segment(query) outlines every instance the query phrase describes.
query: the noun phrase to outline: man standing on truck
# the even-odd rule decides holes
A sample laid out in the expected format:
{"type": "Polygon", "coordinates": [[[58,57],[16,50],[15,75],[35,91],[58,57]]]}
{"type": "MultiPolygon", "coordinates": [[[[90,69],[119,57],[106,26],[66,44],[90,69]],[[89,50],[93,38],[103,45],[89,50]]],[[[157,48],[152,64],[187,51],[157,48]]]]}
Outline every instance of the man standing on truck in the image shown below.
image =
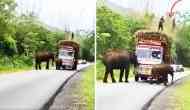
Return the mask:
{"type": "Polygon", "coordinates": [[[163,25],[165,21],[163,16],[162,16],[159,21],[158,28],[158,33],[161,29],[162,32],[164,28],[163,25]]]}

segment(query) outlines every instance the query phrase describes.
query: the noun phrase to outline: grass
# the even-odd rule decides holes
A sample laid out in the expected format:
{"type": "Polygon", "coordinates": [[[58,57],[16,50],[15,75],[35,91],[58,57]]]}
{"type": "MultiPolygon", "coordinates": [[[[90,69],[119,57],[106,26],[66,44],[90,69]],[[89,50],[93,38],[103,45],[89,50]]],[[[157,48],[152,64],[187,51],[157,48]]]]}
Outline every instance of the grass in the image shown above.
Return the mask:
{"type": "Polygon", "coordinates": [[[32,68],[32,61],[31,59],[33,58],[26,56],[20,56],[10,57],[0,56],[1,57],[0,60],[0,74],[6,74],[4,73],[8,74],[7,73],[9,74],[10,73],[22,71],[31,70],[32,68]]]}
{"type": "MultiPolygon", "coordinates": [[[[105,67],[100,60],[97,60],[96,65],[96,79],[99,80],[103,80],[103,79],[105,72],[105,67]]],[[[114,70],[114,75],[117,81],[118,81],[120,72],[119,70],[114,70]]],[[[131,67],[129,74],[129,78],[134,76],[133,71],[133,67],[131,67]]],[[[110,75],[108,79],[110,80],[110,78],[111,80],[110,75]]]]}
{"type": "Polygon", "coordinates": [[[6,74],[4,73],[9,74],[11,73],[23,71],[30,70],[33,68],[29,66],[17,67],[13,67],[5,66],[1,66],[0,69],[0,74],[6,74]]]}
{"type": "Polygon", "coordinates": [[[175,99],[177,100],[178,104],[175,104],[176,108],[175,106],[176,109],[174,110],[179,110],[177,109],[184,110],[190,110],[190,94],[189,96],[190,92],[190,79],[188,80],[183,83],[178,87],[176,89],[174,94],[176,98],[175,99]]]}
{"type": "Polygon", "coordinates": [[[94,110],[94,102],[95,98],[94,100],[95,92],[95,88],[94,83],[95,85],[94,78],[94,71],[95,73],[94,69],[94,65],[90,66],[87,70],[86,69],[84,74],[82,74],[81,89],[81,93],[82,95],[85,99],[87,106],[87,110],[94,110]]]}

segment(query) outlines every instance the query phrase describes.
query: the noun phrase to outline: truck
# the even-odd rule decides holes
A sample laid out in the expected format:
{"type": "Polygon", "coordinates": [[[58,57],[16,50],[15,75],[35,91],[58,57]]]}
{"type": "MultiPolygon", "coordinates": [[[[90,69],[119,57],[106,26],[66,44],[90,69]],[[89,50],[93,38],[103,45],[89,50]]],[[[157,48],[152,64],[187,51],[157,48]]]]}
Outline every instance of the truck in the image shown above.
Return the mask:
{"type": "Polygon", "coordinates": [[[136,69],[135,76],[135,81],[138,81],[139,79],[144,80],[153,79],[152,73],[151,72],[153,65],[158,64],[170,64],[172,63],[171,50],[170,52],[171,47],[171,43],[169,38],[166,34],[157,32],[141,31],[139,31],[135,33],[136,47],[135,51],[137,58],[137,60],[139,64],[138,68],[136,69]]]}
{"type": "Polygon", "coordinates": [[[58,47],[57,45],[58,49],[56,50],[58,50],[56,62],[56,68],[57,70],[64,69],[69,69],[76,70],[77,68],[79,53],[79,49],[80,47],[78,43],[74,41],[70,40],[60,40],[58,43],[58,47]]]}

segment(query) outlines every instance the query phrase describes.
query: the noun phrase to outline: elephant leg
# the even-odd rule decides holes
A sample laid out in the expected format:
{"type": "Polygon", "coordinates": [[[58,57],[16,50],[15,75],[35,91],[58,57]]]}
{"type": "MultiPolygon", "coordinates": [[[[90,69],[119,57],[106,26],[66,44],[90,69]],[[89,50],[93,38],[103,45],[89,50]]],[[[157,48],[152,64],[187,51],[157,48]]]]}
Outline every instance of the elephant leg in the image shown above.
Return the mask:
{"type": "Polygon", "coordinates": [[[46,68],[47,69],[49,69],[49,61],[47,61],[46,68]]]}
{"type": "Polygon", "coordinates": [[[103,81],[105,83],[107,83],[107,80],[109,72],[108,69],[106,69],[103,81]]]}
{"type": "Polygon", "coordinates": [[[113,70],[113,68],[110,72],[112,81],[114,84],[116,81],[114,77],[113,70]]]}
{"type": "Polygon", "coordinates": [[[129,71],[129,67],[128,66],[125,70],[125,82],[128,82],[129,71]]]}
{"type": "Polygon", "coordinates": [[[35,64],[35,69],[38,70],[38,65],[36,61],[35,64]]]}
{"type": "Polygon", "coordinates": [[[54,66],[54,57],[52,60],[52,66],[54,66]]]}
{"type": "Polygon", "coordinates": [[[120,75],[119,82],[124,82],[122,80],[124,71],[123,67],[121,70],[120,68],[120,75]]]}
{"type": "Polygon", "coordinates": [[[170,74],[172,78],[172,83],[173,85],[173,81],[174,75],[172,71],[170,74]]]}
{"type": "Polygon", "coordinates": [[[35,59],[35,69],[38,70],[39,60],[37,59],[35,59]]]}
{"type": "Polygon", "coordinates": [[[39,66],[40,71],[41,69],[41,62],[39,62],[39,65],[38,63],[39,66]]]}
{"type": "Polygon", "coordinates": [[[163,81],[165,86],[167,86],[168,80],[168,74],[162,75],[165,77],[163,79],[165,80],[163,81]]]}

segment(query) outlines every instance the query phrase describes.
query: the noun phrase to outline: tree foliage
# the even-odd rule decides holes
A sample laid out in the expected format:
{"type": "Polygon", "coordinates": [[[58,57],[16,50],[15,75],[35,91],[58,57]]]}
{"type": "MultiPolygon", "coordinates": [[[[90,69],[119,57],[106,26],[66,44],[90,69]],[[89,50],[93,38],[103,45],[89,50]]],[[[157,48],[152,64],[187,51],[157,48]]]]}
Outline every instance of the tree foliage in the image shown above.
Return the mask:
{"type": "Polygon", "coordinates": [[[0,53],[7,53],[8,56],[12,56],[16,51],[16,41],[14,39],[15,35],[14,37],[15,30],[12,19],[13,16],[14,18],[14,10],[16,5],[14,1],[12,0],[1,0],[0,3],[0,14],[1,12],[0,17],[0,43],[1,45],[0,49],[1,47],[0,53]]]}
{"type": "MultiPolygon", "coordinates": [[[[51,51],[55,53],[57,53],[57,44],[59,40],[61,40],[65,39],[65,32],[56,28],[48,26],[41,22],[38,18],[33,12],[24,13],[20,14],[16,13],[15,9],[17,5],[16,6],[15,0],[0,0],[0,53],[0,71],[3,66],[7,66],[9,68],[21,67],[25,65],[31,66],[33,63],[33,58],[34,54],[38,51],[51,51]]],[[[83,38],[80,43],[84,43],[81,48],[82,48],[81,57],[85,59],[93,60],[94,56],[94,33],[93,36],[89,37],[89,36],[83,38]]],[[[75,39],[79,39],[78,36],[75,36],[75,39]]]]}
{"type": "Polygon", "coordinates": [[[178,31],[177,36],[178,38],[176,44],[176,48],[177,48],[176,50],[178,62],[184,64],[186,66],[190,66],[190,60],[186,60],[189,59],[190,59],[190,25],[188,24],[189,25],[185,25],[178,31]]]}
{"type": "Polygon", "coordinates": [[[131,51],[134,50],[134,39],[133,35],[135,31],[139,29],[144,27],[144,22],[139,21],[131,18],[129,17],[125,17],[116,13],[104,6],[97,8],[97,30],[96,28],[97,34],[97,54],[101,54],[106,50],[109,48],[121,48],[126,49],[131,51]]]}
{"type": "Polygon", "coordinates": [[[87,37],[86,35],[86,39],[85,37],[80,44],[82,44],[81,47],[81,51],[80,55],[82,59],[84,59],[88,61],[94,61],[94,56],[95,58],[94,54],[95,56],[95,44],[94,46],[95,42],[95,37],[94,32],[91,32],[87,37]]]}
{"type": "Polygon", "coordinates": [[[31,13],[18,15],[15,11],[16,5],[15,0],[1,0],[0,3],[0,56],[1,57],[0,62],[0,69],[4,66],[12,67],[28,65],[31,65],[33,61],[33,54],[37,51],[47,50],[50,51],[55,51],[58,40],[63,39],[64,39],[64,32],[60,30],[52,28],[51,28],[40,22],[36,16],[35,17],[31,11],[31,13]]]}
{"type": "Polygon", "coordinates": [[[15,36],[16,34],[17,46],[18,50],[18,54],[23,54],[28,55],[36,52],[37,51],[47,50],[51,51],[55,51],[57,43],[58,40],[63,39],[64,35],[65,34],[61,31],[53,31],[49,29],[43,24],[39,21],[38,20],[35,16],[27,15],[22,15],[16,19],[16,26],[17,30],[15,36]]]}

